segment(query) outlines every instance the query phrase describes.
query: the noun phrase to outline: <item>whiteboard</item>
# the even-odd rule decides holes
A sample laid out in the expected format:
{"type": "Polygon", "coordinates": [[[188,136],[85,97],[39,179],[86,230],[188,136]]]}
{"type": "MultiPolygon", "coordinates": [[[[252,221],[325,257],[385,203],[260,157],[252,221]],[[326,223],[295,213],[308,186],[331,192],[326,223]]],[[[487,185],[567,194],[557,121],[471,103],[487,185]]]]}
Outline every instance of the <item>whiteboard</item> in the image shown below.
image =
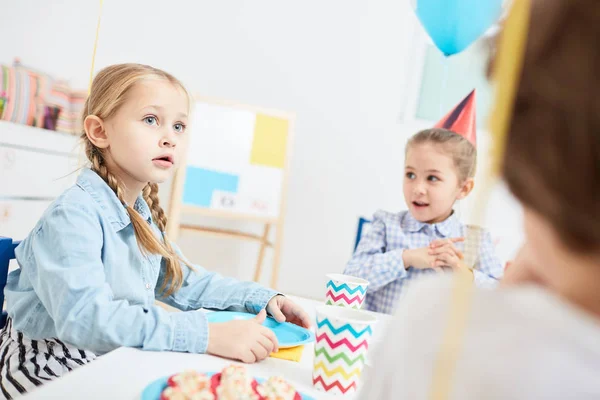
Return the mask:
{"type": "Polygon", "coordinates": [[[246,106],[201,100],[196,103],[193,110],[188,149],[183,181],[182,204],[186,208],[193,207],[248,216],[271,218],[278,218],[282,211],[282,204],[291,146],[291,129],[293,115],[277,111],[262,110],[246,106]]]}

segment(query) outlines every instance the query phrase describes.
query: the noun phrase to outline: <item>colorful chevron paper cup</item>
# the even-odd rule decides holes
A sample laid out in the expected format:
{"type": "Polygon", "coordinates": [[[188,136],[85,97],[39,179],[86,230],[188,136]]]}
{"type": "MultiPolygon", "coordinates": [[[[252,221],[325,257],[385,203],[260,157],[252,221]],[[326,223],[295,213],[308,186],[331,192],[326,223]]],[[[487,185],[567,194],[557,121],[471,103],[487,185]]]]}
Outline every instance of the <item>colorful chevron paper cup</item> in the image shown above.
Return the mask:
{"type": "Polygon", "coordinates": [[[372,314],[363,311],[327,305],[317,307],[317,331],[313,372],[313,385],[319,390],[334,394],[346,394],[356,391],[365,362],[373,327],[378,319],[372,314]]]}
{"type": "Polygon", "coordinates": [[[359,309],[362,307],[369,282],[363,279],[347,275],[337,274],[327,274],[328,281],[326,288],[326,298],[325,303],[328,305],[333,305],[359,309]]]}

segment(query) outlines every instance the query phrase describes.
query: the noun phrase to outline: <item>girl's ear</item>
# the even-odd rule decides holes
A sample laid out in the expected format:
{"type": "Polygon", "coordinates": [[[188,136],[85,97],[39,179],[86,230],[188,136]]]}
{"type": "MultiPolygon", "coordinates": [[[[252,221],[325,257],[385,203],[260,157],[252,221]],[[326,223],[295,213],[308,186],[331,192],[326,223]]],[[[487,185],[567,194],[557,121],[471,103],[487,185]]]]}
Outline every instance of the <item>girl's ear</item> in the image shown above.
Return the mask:
{"type": "Polygon", "coordinates": [[[473,190],[474,186],[474,179],[472,178],[467,178],[463,183],[457,196],[457,200],[459,200],[463,199],[468,196],[469,193],[473,190]]]}
{"type": "Polygon", "coordinates": [[[86,135],[92,144],[98,148],[105,149],[109,147],[109,142],[108,137],[106,133],[102,119],[94,115],[88,115],[84,121],[84,128],[86,135]]]}

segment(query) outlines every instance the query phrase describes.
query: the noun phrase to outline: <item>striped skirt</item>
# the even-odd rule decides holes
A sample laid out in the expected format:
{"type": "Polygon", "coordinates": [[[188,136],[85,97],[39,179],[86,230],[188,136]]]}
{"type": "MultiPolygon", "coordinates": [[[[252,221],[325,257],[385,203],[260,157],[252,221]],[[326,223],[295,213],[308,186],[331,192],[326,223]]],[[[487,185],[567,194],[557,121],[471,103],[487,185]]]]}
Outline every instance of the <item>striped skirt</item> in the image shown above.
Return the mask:
{"type": "Polygon", "coordinates": [[[21,333],[13,329],[11,319],[8,319],[6,325],[0,333],[0,398],[11,399],[18,397],[45,383],[63,375],[71,370],[87,363],[96,358],[93,353],[75,348],[55,338],[40,340],[30,340],[21,333]]]}

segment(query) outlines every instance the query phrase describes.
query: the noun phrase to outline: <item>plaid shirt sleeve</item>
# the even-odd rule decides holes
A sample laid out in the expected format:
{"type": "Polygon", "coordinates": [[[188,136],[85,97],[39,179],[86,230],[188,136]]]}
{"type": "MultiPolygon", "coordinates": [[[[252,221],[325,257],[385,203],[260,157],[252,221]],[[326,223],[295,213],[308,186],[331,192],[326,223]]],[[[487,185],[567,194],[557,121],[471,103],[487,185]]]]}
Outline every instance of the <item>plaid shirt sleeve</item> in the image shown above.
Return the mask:
{"type": "Polygon", "coordinates": [[[479,253],[479,257],[476,263],[474,271],[474,281],[477,286],[482,287],[494,287],[497,285],[503,274],[503,268],[501,263],[496,254],[494,246],[489,232],[485,231],[482,237],[479,253]]]}
{"type": "Polygon", "coordinates": [[[408,274],[405,268],[402,256],[404,249],[398,249],[387,251],[386,228],[383,213],[378,212],[374,215],[374,219],[368,232],[362,238],[356,251],[346,267],[344,273],[348,275],[356,276],[369,281],[369,291],[376,291],[388,284],[398,279],[405,278],[408,274]]]}

